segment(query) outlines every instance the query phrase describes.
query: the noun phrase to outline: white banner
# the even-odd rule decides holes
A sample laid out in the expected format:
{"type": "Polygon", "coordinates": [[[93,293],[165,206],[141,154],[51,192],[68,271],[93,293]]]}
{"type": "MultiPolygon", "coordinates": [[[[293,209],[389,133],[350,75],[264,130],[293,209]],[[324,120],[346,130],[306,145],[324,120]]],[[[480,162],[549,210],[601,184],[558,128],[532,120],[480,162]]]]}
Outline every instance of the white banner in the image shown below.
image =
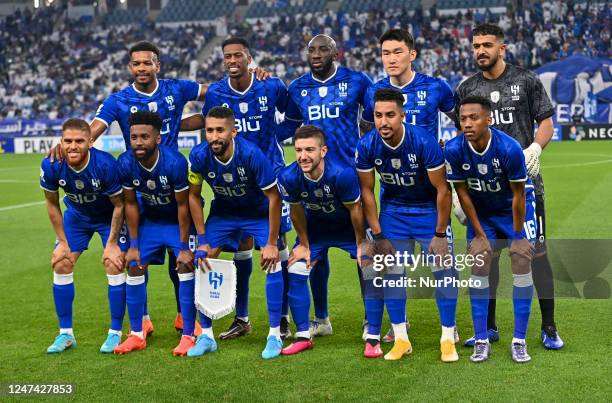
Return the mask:
{"type": "Polygon", "coordinates": [[[218,319],[227,315],[233,311],[235,307],[236,293],[236,268],[233,261],[229,261],[216,259],[208,259],[213,271],[205,272],[200,269],[196,269],[195,298],[195,304],[197,309],[204,314],[212,319],[218,319]]]}
{"type": "Polygon", "coordinates": [[[46,153],[60,141],[60,137],[15,137],[14,140],[14,147],[15,153],[21,154],[28,153],[46,153]]]}

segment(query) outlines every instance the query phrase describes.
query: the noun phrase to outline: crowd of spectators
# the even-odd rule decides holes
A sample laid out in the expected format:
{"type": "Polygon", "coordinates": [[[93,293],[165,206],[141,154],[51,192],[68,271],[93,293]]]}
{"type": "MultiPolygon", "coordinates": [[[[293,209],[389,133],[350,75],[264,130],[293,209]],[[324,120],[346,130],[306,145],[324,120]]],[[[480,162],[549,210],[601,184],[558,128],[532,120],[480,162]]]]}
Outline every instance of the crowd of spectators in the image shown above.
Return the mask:
{"type": "MultiPolygon", "coordinates": [[[[323,12],[287,15],[281,11],[272,19],[231,22],[228,31],[229,35],[244,36],[250,41],[256,63],[288,82],[307,72],[305,47],[312,36],[321,33],[333,36],[338,43],[340,63],[354,69],[367,72],[374,80],[385,76],[379,59],[378,38],[389,27],[407,27],[416,38],[418,55],[414,68],[424,73],[445,78],[454,86],[464,77],[475,71],[471,53],[470,37],[473,26],[482,22],[497,22],[506,32],[507,61],[532,69],[548,62],[579,54],[591,57],[612,57],[610,49],[611,10],[606,1],[582,9],[570,1],[556,0],[536,4],[529,8],[508,6],[506,13],[495,14],[490,11],[465,10],[445,16],[434,7],[429,10],[373,10],[365,13],[323,12]]],[[[104,98],[129,83],[130,77],[126,67],[128,58],[127,50],[132,43],[145,39],[155,42],[162,51],[162,78],[194,78],[204,83],[215,81],[223,76],[221,48],[216,47],[210,56],[198,62],[198,55],[214,33],[213,29],[191,26],[164,29],[147,20],[138,25],[106,27],[102,24],[77,22],[68,19],[63,9],[47,8],[34,13],[27,11],[17,13],[0,22],[0,117],[41,117],[90,116],[104,98]]]]}

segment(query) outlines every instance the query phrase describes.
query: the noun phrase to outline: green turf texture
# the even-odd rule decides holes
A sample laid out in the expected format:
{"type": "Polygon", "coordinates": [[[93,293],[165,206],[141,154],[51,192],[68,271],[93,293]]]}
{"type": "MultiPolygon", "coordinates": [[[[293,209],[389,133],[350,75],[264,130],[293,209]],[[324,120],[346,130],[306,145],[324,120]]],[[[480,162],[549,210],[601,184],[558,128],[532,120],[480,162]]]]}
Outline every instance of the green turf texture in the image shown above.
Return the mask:
{"type": "MultiPolygon", "coordinates": [[[[171,351],[181,338],[172,325],[175,313],[174,297],[165,266],[152,267],[149,288],[150,313],[156,329],[146,350],[124,356],[102,355],[98,350],[106,335],[108,323],[107,282],[100,260],[102,247],[96,236],[75,269],[76,298],[74,308],[75,333],[79,347],[59,355],[46,355],[45,350],[57,333],[57,322],[52,301],[50,257],[55,237],[42,204],[15,209],[5,207],[41,201],[44,197],[37,183],[41,155],[0,155],[0,243],[3,256],[0,286],[1,324],[0,382],[5,391],[7,382],[34,383],[73,383],[76,387],[74,398],[81,400],[126,401],[176,401],[183,399],[209,401],[393,401],[449,399],[467,401],[491,401],[542,400],[546,401],[607,400],[611,396],[609,355],[612,351],[612,300],[557,299],[557,323],[567,346],[560,352],[545,351],[539,340],[539,307],[535,299],[528,340],[532,363],[521,365],[511,362],[509,347],[512,334],[512,303],[506,298],[498,301],[498,320],[503,339],[494,345],[490,361],[477,365],[469,361],[470,349],[459,347],[460,362],[447,365],[439,361],[439,323],[435,301],[428,299],[409,300],[407,308],[412,326],[410,332],[414,353],[398,362],[364,359],[360,325],[363,315],[354,263],[340,250],[331,250],[330,315],[334,328],[334,336],[315,339],[315,349],[296,356],[264,361],[260,357],[268,330],[264,291],[264,275],[256,267],[252,276],[250,305],[253,334],[236,340],[221,341],[217,353],[194,359],[171,357],[171,351]]],[[[542,170],[545,179],[549,238],[572,239],[612,239],[612,142],[565,142],[549,144],[542,157],[542,170]]],[[[458,328],[463,340],[472,334],[469,300],[462,291],[458,308],[458,328]]],[[[214,323],[215,334],[225,330],[231,320],[231,315],[214,323]]],[[[455,224],[456,239],[465,238],[464,229],[455,224]]],[[[292,150],[287,148],[288,161],[294,158],[292,150]]],[[[507,270],[502,275],[506,280],[510,277],[507,270]]]]}

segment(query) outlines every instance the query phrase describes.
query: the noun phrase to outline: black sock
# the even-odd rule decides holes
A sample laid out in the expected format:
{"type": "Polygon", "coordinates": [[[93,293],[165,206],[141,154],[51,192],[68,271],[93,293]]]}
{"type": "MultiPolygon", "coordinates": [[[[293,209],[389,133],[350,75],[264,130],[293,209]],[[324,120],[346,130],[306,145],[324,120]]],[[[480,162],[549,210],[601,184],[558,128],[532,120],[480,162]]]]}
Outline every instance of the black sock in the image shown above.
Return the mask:
{"type": "Polygon", "coordinates": [[[547,255],[542,255],[544,256],[535,257],[532,262],[532,272],[534,284],[538,294],[540,308],[542,319],[542,327],[549,326],[555,326],[554,315],[554,283],[551,266],[547,255]]]}

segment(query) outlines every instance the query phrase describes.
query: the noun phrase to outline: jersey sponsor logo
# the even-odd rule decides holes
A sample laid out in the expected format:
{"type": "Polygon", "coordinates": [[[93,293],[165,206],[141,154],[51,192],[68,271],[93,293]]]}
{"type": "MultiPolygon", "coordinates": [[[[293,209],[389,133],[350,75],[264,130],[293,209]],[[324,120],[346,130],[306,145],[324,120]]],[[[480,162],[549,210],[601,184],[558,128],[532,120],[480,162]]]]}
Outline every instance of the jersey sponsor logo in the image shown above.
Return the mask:
{"type": "Polygon", "coordinates": [[[325,213],[330,214],[336,211],[336,210],[335,206],[333,202],[329,202],[327,203],[323,203],[319,204],[315,203],[304,203],[304,206],[308,209],[314,211],[321,211],[325,213]]]}
{"type": "Polygon", "coordinates": [[[339,118],[339,107],[328,107],[324,104],[320,105],[312,105],[308,106],[308,116],[310,121],[318,120],[322,119],[331,118],[339,118]]]}
{"type": "Polygon", "coordinates": [[[500,92],[498,91],[494,91],[490,93],[490,97],[491,101],[495,103],[499,102],[500,98],[500,92]]]}
{"type": "Polygon", "coordinates": [[[169,194],[165,194],[155,195],[144,192],[141,192],[141,194],[146,203],[147,203],[152,206],[161,206],[165,205],[170,204],[172,200],[171,199],[169,194]]]}
{"type": "Polygon", "coordinates": [[[391,164],[393,168],[397,169],[401,168],[401,160],[399,159],[391,159],[391,164]]]}
{"type": "Polygon", "coordinates": [[[240,102],[239,105],[239,109],[243,114],[248,112],[249,107],[247,102],[240,102]]]}
{"type": "Polygon", "coordinates": [[[154,102],[148,102],[148,108],[150,112],[157,112],[158,108],[157,102],[152,101],[154,102]]]}
{"type": "Polygon", "coordinates": [[[380,165],[382,164],[382,160],[381,159],[377,159],[374,161],[376,165],[380,165]]]}
{"type": "Polygon", "coordinates": [[[328,91],[327,87],[319,87],[318,90],[319,96],[323,98],[324,97],[327,95],[328,91]]]}
{"type": "Polygon", "coordinates": [[[308,193],[306,192],[301,192],[300,196],[304,198],[308,197],[308,193]]]}
{"type": "Polygon", "coordinates": [[[470,169],[470,165],[466,163],[465,162],[462,166],[463,170],[468,170],[470,169]]]}
{"type": "Polygon", "coordinates": [[[138,186],[140,185],[140,181],[138,179],[134,179],[132,183],[133,183],[134,186],[138,186]]]}
{"type": "MultiPolygon", "coordinates": [[[[254,119],[249,121],[245,118],[239,118],[241,119],[235,118],[235,124],[237,131],[241,133],[250,132],[258,132],[260,129],[260,124],[258,119],[254,119]]],[[[248,104],[245,104],[247,108],[248,111],[248,104]]],[[[245,113],[247,112],[242,112],[245,113]]]]}
{"type": "Polygon", "coordinates": [[[97,198],[96,194],[74,194],[66,192],[66,197],[71,201],[78,204],[82,204],[89,203],[93,202],[97,200],[97,198]]]}
{"type": "MultiPolygon", "coordinates": [[[[138,107],[136,106],[131,106],[130,109],[130,113],[134,113],[138,111],[138,107]]],[[[157,105],[155,102],[155,107],[156,109],[156,105],[157,105]]]]}
{"type": "Polygon", "coordinates": [[[214,192],[220,195],[230,197],[240,197],[246,195],[246,191],[243,187],[233,188],[229,186],[220,186],[214,185],[213,188],[214,192]]]}
{"type": "Polygon", "coordinates": [[[486,164],[477,164],[477,168],[479,173],[483,175],[486,175],[488,171],[488,168],[486,164]]]}
{"type": "Polygon", "coordinates": [[[380,172],[380,177],[382,182],[390,185],[394,185],[407,187],[415,185],[414,177],[408,177],[404,176],[399,173],[390,173],[380,172]]]}
{"type": "Polygon", "coordinates": [[[510,124],[514,123],[513,114],[510,110],[506,112],[497,110],[493,110],[492,112],[491,110],[491,116],[493,120],[493,125],[510,124]]]}
{"type": "Polygon", "coordinates": [[[66,185],[66,181],[62,179],[59,180],[59,184],[60,186],[64,186],[66,185]]]}
{"type": "Polygon", "coordinates": [[[339,90],[339,96],[342,97],[347,97],[348,95],[348,83],[344,82],[342,82],[338,84],[339,90]]]}
{"type": "Polygon", "coordinates": [[[212,179],[216,177],[214,176],[216,176],[214,172],[209,172],[208,175],[208,177],[212,179]]]}
{"type": "Polygon", "coordinates": [[[154,190],[156,188],[156,184],[154,180],[147,180],[146,186],[151,190],[154,190]]]}
{"type": "Polygon", "coordinates": [[[300,94],[301,94],[302,97],[305,97],[307,94],[307,90],[305,89],[303,89],[300,94]]]}
{"type": "Polygon", "coordinates": [[[494,179],[489,181],[482,180],[478,178],[467,178],[468,188],[479,192],[497,192],[501,190],[501,187],[498,181],[494,179]]]}

